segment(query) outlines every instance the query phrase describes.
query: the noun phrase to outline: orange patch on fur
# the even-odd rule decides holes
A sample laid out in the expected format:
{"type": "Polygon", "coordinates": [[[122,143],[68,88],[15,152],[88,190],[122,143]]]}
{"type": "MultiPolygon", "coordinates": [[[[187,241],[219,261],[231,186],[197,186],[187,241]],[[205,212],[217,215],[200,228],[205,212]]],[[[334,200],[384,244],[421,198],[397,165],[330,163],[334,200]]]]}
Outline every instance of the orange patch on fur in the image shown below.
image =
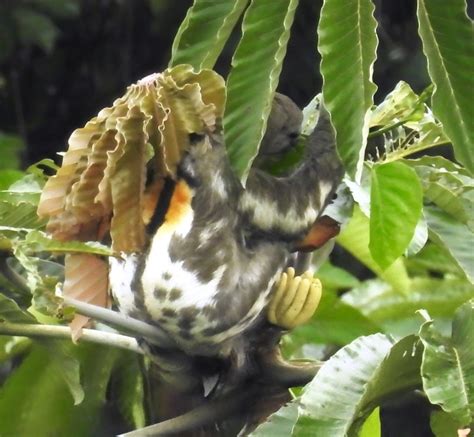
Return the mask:
{"type": "Polygon", "coordinates": [[[192,195],[191,189],[185,181],[181,180],[176,184],[165,218],[165,223],[171,225],[177,224],[184,215],[188,212],[191,205],[192,195]]]}
{"type": "Polygon", "coordinates": [[[340,228],[338,222],[327,216],[323,216],[316,220],[316,221],[304,239],[296,244],[295,250],[300,251],[307,252],[315,250],[323,246],[328,241],[339,233],[340,228]]]}

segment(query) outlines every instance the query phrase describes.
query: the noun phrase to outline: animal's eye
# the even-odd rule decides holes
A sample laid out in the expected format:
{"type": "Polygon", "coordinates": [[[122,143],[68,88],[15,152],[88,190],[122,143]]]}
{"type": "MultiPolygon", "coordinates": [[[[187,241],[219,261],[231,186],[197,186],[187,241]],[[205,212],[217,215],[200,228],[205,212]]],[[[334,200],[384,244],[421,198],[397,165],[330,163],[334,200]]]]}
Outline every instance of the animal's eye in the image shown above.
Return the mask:
{"type": "Polygon", "coordinates": [[[290,139],[294,139],[298,138],[299,134],[298,132],[292,132],[288,134],[288,136],[290,139]]]}

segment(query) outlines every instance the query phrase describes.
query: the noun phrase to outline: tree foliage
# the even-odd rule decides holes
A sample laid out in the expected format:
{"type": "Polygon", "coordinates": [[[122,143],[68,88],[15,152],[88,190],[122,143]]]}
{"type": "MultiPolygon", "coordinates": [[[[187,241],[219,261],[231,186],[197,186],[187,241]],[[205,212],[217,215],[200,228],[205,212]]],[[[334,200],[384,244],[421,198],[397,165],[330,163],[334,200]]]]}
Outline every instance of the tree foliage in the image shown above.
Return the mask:
{"type": "MultiPolygon", "coordinates": [[[[437,437],[456,436],[456,431],[474,424],[474,240],[473,113],[468,91],[474,89],[474,29],[463,1],[418,0],[418,26],[432,84],[419,96],[403,81],[376,106],[373,99],[376,88],[372,75],[377,46],[376,22],[372,0],[325,0],[317,28],[323,83],[322,96],[334,124],[339,152],[347,171],[336,202],[326,212],[344,225],[335,243],[358,260],[370,274],[360,278],[326,260],[317,273],[323,285],[323,299],[312,321],[284,337],[282,347],[286,356],[323,360],[321,370],[294,400],[274,414],[251,435],[381,436],[380,408],[417,390],[423,392],[430,406],[432,431],[437,437]],[[439,145],[453,145],[455,162],[437,155],[439,145]]],[[[10,329],[0,340],[0,364],[10,370],[0,390],[0,435],[52,435],[60,431],[65,434],[91,435],[109,400],[113,398],[127,428],[139,428],[145,424],[143,384],[138,355],[125,351],[44,338],[44,326],[60,327],[71,321],[74,312],[55,292],[64,280],[64,257],[113,255],[113,249],[68,230],[78,241],[59,242],[45,233],[45,221],[36,214],[40,198],[59,194],[52,187],[62,174],[49,177],[45,173],[58,168],[46,160],[21,172],[17,167],[19,149],[8,136],[0,136],[0,146],[9,153],[10,164],[0,171],[0,250],[3,275],[0,279],[0,333],[10,329]],[[11,335],[12,329],[31,324],[42,341],[11,335]],[[10,413],[13,404],[18,414],[10,413]]],[[[297,1],[222,1],[195,0],[178,32],[173,45],[170,66],[192,64],[196,76],[204,68],[212,68],[240,19],[241,33],[226,80],[227,100],[224,115],[225,140],[234,169],[244,180],[262,138],[290,36],[297,1]]],[[[86,151],[80,144],[71,159],[68,177],[79,183],[68,185],[72,208],[84,208],[80,201],[107,189],[89,182],[97,175],[84,169],[84,153],[114,160],[106,129],[120,129],[131,134],[113,164],[128,172],[136,157],[135,184],[142,184],[147,141],[133,141],[134,126],[106,126],[99,113],[94,125],[85,125],[96,147],[86,151]]],[[[55,27],[38,12],[15,10],[21,41],[49,48],[55,41],[55,27]],[[31,20],[46,31],[38,40],[25,30],[31,20]]],[[[143,125],[151,117],[144,102],[136,114],[127,109],[143,125]]],[[[307,105],[305,121],[317,118],[317,106],[307,105]]],[[[128,207],[114,213],[115,219],[128,221],[128,207]]],[[[165,135],[167,130],[149,131],[145,135],[165,135]]],[[[62,205],[55,213],[67,211],[68,205],[62,205]]],[[[57,226],[70,226],[62,217],[57,226]]],[[[129,237],[122,230],[117,241],[129,237]]],[[[114,206],[104,200],[103,209],[114,206]]],[[[160,127],[166,124],[163,110],[160,127]]]]}

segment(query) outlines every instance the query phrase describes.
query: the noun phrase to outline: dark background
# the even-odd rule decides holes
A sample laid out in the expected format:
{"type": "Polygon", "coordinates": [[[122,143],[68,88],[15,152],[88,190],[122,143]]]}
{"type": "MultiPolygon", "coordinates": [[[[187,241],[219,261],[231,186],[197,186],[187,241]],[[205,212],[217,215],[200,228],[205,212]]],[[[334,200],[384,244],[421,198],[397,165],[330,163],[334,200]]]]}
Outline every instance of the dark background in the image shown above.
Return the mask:
{"type": "MultiPolygon", "coordinates": [[[[169,60],[173,38],[192,0],[0,0],[0,132],[19,135],[24,143],[23,166],[45,157],[54,157],[56,152],[65,149],[70,133],[123,93],[127,85],[150,73],[165,69],[169,60]]],[[[375,2],[379,26],[379,56],[375,70],[375,80],[379,87],[376,98],[380,100],[400,80],[408,81],[417,92],[429,83],[417,33],[415,13],[416,4],[415,0],[379,0],[375,2]]],[[[316,25],[322,0],[300,0],[278,90],[290,96],[302,107],[321,89],[321,79],[318,71],[319,59],[316,49],[316,25]]],[[[239,37],[238,27],[232,36],[216,66],[217,71],[224,75],[228,72],[232,54],[239,37]]]]}
{"type": "MultiPolygon", "coordinates": [[[[123,93],[127,85],[149,74],[166,68],[170,57],[172,40],[192,1],[188,0],[0,0],[0,158],[0,168],[11,167],[11,162],[7,160],[13,149],[20,152],[19,166],[24,167],[45,157],[57,159],[56,152],[65,150],[70,133],[123,93]]],[[[379,101],[401,80],[405,80],[419,93],[429,82],[417,32],[415,0],[375,0],[379,39],[378,60],[375,67],[375,81],[379,87],[375,101],[379,101]]],[[[300,0],[278,89],[292,98],[302,107],[321,89],[321,78],[318,71],[319,59],[316,48],[316,25],[322,0],[300,0]]],[[[429,429],[429,411],[424,400],[415,395],[382,409],[385,437],[431,436],[429,429]]],[[[236,28],[216,66],[216,70],[225,76],[228,72],[232,55],[239,38],[239,28],[236,28]]],[[[358,264],[348,258],[349,254],[342,254],[346,267],[358,264]]],[[[468,2],[472,16],[473,2],[468,2]]]]}

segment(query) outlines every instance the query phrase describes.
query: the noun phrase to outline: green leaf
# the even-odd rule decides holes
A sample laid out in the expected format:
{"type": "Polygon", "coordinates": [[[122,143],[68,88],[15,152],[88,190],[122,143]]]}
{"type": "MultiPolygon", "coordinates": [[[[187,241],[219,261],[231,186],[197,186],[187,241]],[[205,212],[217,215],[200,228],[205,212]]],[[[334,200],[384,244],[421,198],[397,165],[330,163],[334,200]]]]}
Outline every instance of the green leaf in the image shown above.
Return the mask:
{"type": "Polygon", "coordinates": [[[423,216],[422,216],[418,222],[415,228],[414,234],[406,250],[405,255],[407,256],[411,256],[415,255],[421,251],[426,244],[428,240],[428,228],[427,223],[423,216]]]}
{"type": "Polygon", "coordinates": [[[136,429],[142,428],[146,425],[145,420],[144,403],[143,370],[140,366],[140,357],[133,353],[124,352],[120,357],[116,364],[116,371],[114,377],[117,387],[117,398],[118,406],[122,415],[128,422],[132,426],[136,429]]]}
{"type": "Polygon", "coordinates": [[[447,159],[440,156],[424,156],[416,159],[407,159],[403,160],[404,163],[413,167],[419,174],[421,178],[431,176],[432,172],[446,171],[452,173],[467,176],[471,175],[468,171],[459,165],[447,159]]]}
{"type": "Polygon", "coordinates": [[[474,283],[474,233],[465,225],[461,223],[448,214],[435,207],[430,207],[426,206],[424,211],[428,224],[430,233],[430,237],[435,243],[445,247],[463,271],[471,283],[474,283]]]}
{"type": "Polygon", "coordinates": [[[249,435],[251,437],[266,437],[270,436],[275,437],[284,437],[293,436],[292,432],[298,416],[298,405],[296,402],[292,402],[278,410],[278,411],[271,415],[267,422],[264,423],[249,435]]]}
{"type": "Polygon", "coordinates": [[[342,2],[338,0],[325,0],[321,12],[318,30],[318,49],[321,54],[321,73],[323,77],[323,94],[325,104],[330,113],[336,133],[338,150],[347,171],[351,176],[355,175],[359,159],[363,154],[366,145],[370,112],[376,87],[372,80],[373,65],[376,58],[377,39],[376,32],[376,22],[373,15],[374,6],[371,0],[350,0],[342,2]]]}
{"type": "Polygon", "coordinates": [[[370,320],[383,325],[399,320],[410,318],[420,319],[415,313],[421,309],[426,309],[437,317],[452,317],[455,310],[459,305],[474,297],[474,287],[465,280],[456,278],[439,279],[435,278],[414,278],[411,282],[409,293],[400,293],[392,288],[387,284],[379,280],[372,280],[366,281],[359,287],[354,289],[343,295],[342,301],[356,308],[370,320]]]}
{"type": "Polygon", "coordinates": [[[317,272],[317,276],[321,281],[324,289],[347,289],[355,287],[360,284],[359,280],[349,272],[339,267],[333,265],[328,261],[326,261],[317,272]]]}
{"type": "Polygon", "coordinates": [[[415,160],[405,160],[404,162],[412,166],[419,176],[422,182],[426,198],[460,221],[468,225],[474,233],[474,178],[470,177],[466,170],[440,157],[431,157],[431,158],[415,160]]]}
{"type": "Polygon", "coordinates": [[[41,341],[41,343],[48,351],[50,355],[50,364],[53,371],[61,376],[66,384],[74,400],[74,405],[80,404],[84,399],[84,391],[80,381],[80,365],[78,360],[72,353],[73,346],[69,343],[62,341],[48,340],[46,341],[41,341]]]}
{"type": "Polygon", "coordinates": [[[464,166],[474,173],[474,150],[472,143],[474,136],[474,110],[471,95],[467,90],[474,90],[474,77],[471,73],[474,69],[474,29],[471,21],[466,14],[466,2],[462,0],[452,0],[448,2],[441,0],[418,0],[418,9],[419,33],[423,42],[423,49],[428,61],[428,70],[435,87],[432,101],[434,114],[443,124],[444,130],[453,143],[456,157],[464,166]]]}
{"type": "Polygon", "coordinates": [[[422,250],[415,255],[406,259],[405,263],[410,273],[414,276],[429,276],[431,272],[435,272],[444,274],[449,273],[458,276],[464,277],[464,274],[456,262],[445,248],[434,244],[434,243],[429,242],[422,250]]]}
{"type": "Polygon", "coordinates": [[[402,120],[421,120],[424,114],[424,106],[419,97],[406,82],[400,80],[393,91],[388,94],[382,103],[371,111],[370,126],[380,126],[384,127],[402,120]]]}
{"type": "MultiPolygon", "coordinates": [[[[63,379],[66,383],[74,400],[75,405],[81,403],[84,398],[84,392],[80,383],[79,364],[78,360],[71,354],[71,345],[61,341],[43,339],[40,343],[50,352],[50,362],[56,373],[61,375],[63,379]]],[[[5,320],[9,322],[20,323],[35,323],[36,321],[34,317],[20,309],[14,301],[0,294],[0,321],[5,320]]]]}
{"type": "Polygon", "coordinates": [[[443,411],[435,411],[431,414],[430,421],[430,425],[431,429],[436,437],[459,437],[458,430],[462,425],[457,421],[449,414],[443,411]]]}
{"type": "Polygon", "coordinates": [[[11,135],[5,134],[0,132],[0,155],[2,156],[2,160],[0,162],[0,169],[16,169],[20,168],[21,164],[21,154],[25,147],[24,143],[20,137],[16,135],[11,135]]]}
{"type": "Polygon", "coordinates": [[[22,178],[24,174],[21,171],[17,170],[10,170],[6,169],[4,170],[0,170],[0,190],[7,190],[10,186],[12,184],[22,178]]]}
{"type": "Polygon", "coordinates": [[[423,354],[422,370],[423,388],[431,403],[439,405],[463,425],[468,426],[474,419],[474,350],[473,346],[474,342],[474,299],[462,305],[456,312],[453,321],[451,338],[442,337],[431,320],[426,321],[421,328],[419,334],[425,348],[423,354]]]}
{"type": "Polygon", "coordinates": [[[83,402],[79,406],[74,406],[66,384],[55,366],[51,364],[51,357],[44,348],[37,346],[26,357],[21,364],[8,378],[0,390],[0,435],[11,436],[52,436],[73,435],[77,437],[87,437],[94,434],[101,434],[97,428],[100,412],[105,400],[105,395],[112,367],[118,352],[107,348],[88,345],[83,345],[76,349],[81,364],[83,385],[86,396],[83,402]]]}
{"type": "Polygon", "coordinates": [[[62,379],[49,365],[49,356],[45,350],[36,346],[15,371],[8,378],[0,390],[0,415],[2,419],[0,423],[0,435],[18,436],[37,435],[40,430],[45,436],[48,432],[59,434],[65,432],[65,419],[70,412],[73,404],[62,379]],[[15,414],[11,414],[13,405],[15,414]]]}
{"type": "Polygon", "coordinates": [[[387,337],[381,334],[375,334],[367,337],[361,337],[341,349],[324,364],[310,384],[304,390],[301,400],[300,415],[293,435],[298,436],[316,435],[320,437],[342,437],[355,435],[365,419],[375,407],[387,398],[416,388],[420,383],[419,370],[421,355],[419,348],[416,348],[417,340],[415,336],[406,337],[394,345],[387,337]]]}
{"type": "Polygon", "coordinates": [[[29,314],[25,312],[19,307],[15,301],[7,297],[0,293],[0,324],[2,320],[3,321],[18,323],[35,323],[35,318],[29,314]]]}
{"type": "Polygon", "coordinates": [[[380,277],[393,286],[393,288],[402,293],[408,292],[410,285],[410,281],[403,263],[402,259],[396,260],[391,266],[384,270],[382,270],[372,257],[369,250],[369,220],[361,211],[358,207],[355,207],[352,218],[339,235],[336,241],[360,261],[380,277]]]}
{"type": "Polygon", "coordinates": [[[359,434],[359,437],[381,437],[380,409],[376,407],[366,420],[363,425],[359,434]]]}
{"type": "Polygon", "coordinates": [[[227,81],[228,96],[224,124],[225,139],[231,163],[237,174],[245,180],[249,169],[256,154],[265,130],[286,49],[298,0],[253,0],[245,13],[242,26],[242,37],[232,60],[232,68],[227,81]]]}
{"type": "Polygon", "coordinates": [[[235,25],[248,4],[249,0],[195,0],[179,28],[173,43],[170,67],[180,64],[191,64],[196,71],[206,68],[212,69],[235,25]]]}
{"type": "Polygon", "coordinates": [[[60,253],[86,253],[105,256],[113,256],[114,254],[111,248],[98,242],[90,241],[92,242],[68,241],[59,241],[40,231],[30,231],[23,242],[21,243],[24,249],[30,252],[40,252],[44,251],[60,253]]]}
{"type": "Polygon", "coordinates": [[[372,334],[380,331],[380,328],[371,320],[363,315],[360,310],[340,300],[335,294],[328,292],[323,292],[322,298],[314,317],[311,321],[291,331],[288,336],[288,341],[284,351],[291,353],[305,344],[314,343],[344,345],[354,340],[359,336],[372,334]]]}
{"type": "Polygon", "coordinates": [[[404,253],[412,238],[421,215],[423,198],[421,184],[415,171],[401,162],[393,162],[389,164],[375,165],[372,170],[370,230],[370,239],[369,246],[371,254],[379,266],[385,269],[404,253]]]}

